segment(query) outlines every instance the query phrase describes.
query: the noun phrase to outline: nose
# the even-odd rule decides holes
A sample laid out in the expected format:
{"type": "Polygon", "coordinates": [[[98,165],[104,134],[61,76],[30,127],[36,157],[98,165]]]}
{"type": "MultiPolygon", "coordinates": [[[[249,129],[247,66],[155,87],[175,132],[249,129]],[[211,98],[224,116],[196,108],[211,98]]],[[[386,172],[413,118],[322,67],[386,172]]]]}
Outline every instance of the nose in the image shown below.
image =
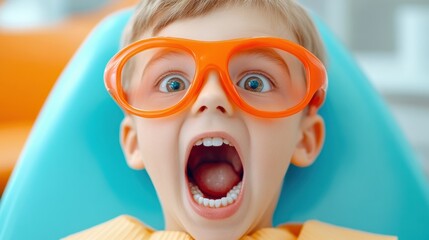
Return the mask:
{"type": "Polygon", "coordinates": [[[216,71],[211,71],[205,76],[206,80],[198,96],[191,109],[193,114],[199,114],[204,112],[209,113],[220,113],[229,116],[233,115],[233,107],[231,103],[228,98],[226,93],[222,87],[219,75],[216,71]]]}

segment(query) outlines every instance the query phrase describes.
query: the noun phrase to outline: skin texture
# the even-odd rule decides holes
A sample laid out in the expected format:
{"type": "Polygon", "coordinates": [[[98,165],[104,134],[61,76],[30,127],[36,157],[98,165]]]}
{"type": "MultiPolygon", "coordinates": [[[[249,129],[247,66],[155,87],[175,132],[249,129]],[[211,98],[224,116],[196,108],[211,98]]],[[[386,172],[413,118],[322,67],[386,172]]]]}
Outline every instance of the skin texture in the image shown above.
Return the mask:
{"type": "MultiPolygon", "coordinates": [[[[125,116],[121,126],[121,142],[129,166],[134,169],[146,168],[157,191],[164,213],[167,230],[187,231],[194,239],[236,239],[263,227],[272,227],[272,218],[282,186],[283,179],[291,163],[301,167],[311,165],[319,153],[324,141],[324,124],[322,119],[316,112],[309,115],[306,110],[287,118],[267,119],[255,117],[244,112],[230,101],[221,87],[217,72],[210,72],[205,76],[206,82],[197,100],[187,109],[177,114],[165,118],[145,119],[133,116],[125,116]],[[232,216],[219,220],[207,219],[197,214],[191,207],[187,195],[188,190],[185,170],[187,158],[187,150],[197,135],[206,133],[210,136],[214,133],[227,133],[237,142],[236,147],[241,155],[241,159],[244,170],[243,191],[243,199],[239,208],[232,216]]],[[[157,35],[210,41],[259,36],[271,36],[284,38],[296,42],[295,38],[285,25],[274,22],[269,13],[255,8],[241,6],[218,9],[204,16],[177,21],[162,29],[157,35]]],[[[152,37],[146,34],[141,38],[152,37]]]]}

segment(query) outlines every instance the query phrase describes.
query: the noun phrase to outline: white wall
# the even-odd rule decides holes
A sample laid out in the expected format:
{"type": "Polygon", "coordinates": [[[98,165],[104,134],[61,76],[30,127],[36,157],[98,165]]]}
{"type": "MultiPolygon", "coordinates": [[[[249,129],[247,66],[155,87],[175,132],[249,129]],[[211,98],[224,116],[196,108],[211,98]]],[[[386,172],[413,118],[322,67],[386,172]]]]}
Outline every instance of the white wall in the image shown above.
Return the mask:
{"type": "Polygon", "coordinates": [[[385,98],[389,105],[400,126],[411,143],[429,176],[429,44],[429,0],[299,0],[302,4],[320,16],[331,28],[340,39],[353,53],[375,87],[385,98]]]}
{"type": "Polygon", "coordinates": [[[5,0],[0,6],[0,28],[11,29],[15,30],[41,27],[57,23],[66,18],[73,13],[82,12],[93,10],[104,5],[114,0],[5,0]]]}

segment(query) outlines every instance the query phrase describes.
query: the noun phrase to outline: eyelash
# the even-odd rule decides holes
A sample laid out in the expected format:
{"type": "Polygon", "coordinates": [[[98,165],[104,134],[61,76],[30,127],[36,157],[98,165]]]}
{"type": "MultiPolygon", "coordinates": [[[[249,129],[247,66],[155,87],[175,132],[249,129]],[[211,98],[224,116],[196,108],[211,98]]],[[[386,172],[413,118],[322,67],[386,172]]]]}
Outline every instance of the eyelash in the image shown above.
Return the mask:
{"type": "Polygon", "coordinates": [[[273,89],[277,87],[277,84],[272,80],[273,78],[272,76],[262,71],[254,70],[250,71],[245,71],[238,75],[240,77],[236,78],[239,80],[237,81],[236,79],[235,84],[236,84],[245,76],[251,74],[258,74],[262,75],[269,80],[272,85],[273,89]]]}
{"type": "Polygon", "coordinates": [[[161,83],[164,79],[166,77],[173,74],[178,74],[183,76],[187,79],[189,79],[185,73],[175,70],[168,70],[167,72],[156,78],[158,79],[156,80],[154,86],[155,88],[159,88],[159,87],[161,83]]]}
{"type": "MultiPolygon", "coordinates": [[[[250,71],[246,71],[241,73],[237,79],[240,80],[246,75],[251,74],[260,74],[267,78],[270,82],[272,85],[273,89],[277,87],[277,84],[272,80],[273,78],[272,76],[262,71],[254,70],[250,71]]],[[[187,79],[189,79],[186,75],[186,74],[180,71],[174,70],[170,70],[168,71],[157,78],[154,85],[155,88],[159,88],[161,81],[167,76],[173,74],[179,74],[183,76],[187,79]]],[[[236,85],[236,83],[239,81],[234,81],[236,85]]]]}

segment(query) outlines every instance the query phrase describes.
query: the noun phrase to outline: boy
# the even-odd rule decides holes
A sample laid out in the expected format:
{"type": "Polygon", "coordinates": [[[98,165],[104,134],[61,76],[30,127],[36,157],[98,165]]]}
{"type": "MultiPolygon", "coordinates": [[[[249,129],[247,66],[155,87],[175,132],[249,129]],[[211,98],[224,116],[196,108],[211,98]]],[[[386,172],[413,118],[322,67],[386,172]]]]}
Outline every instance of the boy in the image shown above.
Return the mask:
{"type": "Polygon", "coordinates": [[[300,226],[286,226],[272,228],[272,218],[289,164],[304,167],[312,164],[321,150],[324,140],[324,121],[316,112],[324,100],[327,82],[325,70],[320,60],[324,59],[323,46],[311,20],[303,9],[293,0],[274,1],[248,0],[207,0],[203,1],[183,0],[145,0],[140,3],[124,35],[124,49],[113,58],[106,69],[106,86],[117,102],[127,113],[121,125],[121,143],[128,165],[134,169],[146,169],[155,187],[163,209],[166,231],[154,232],[132,218],[123,216],[89,230],[73,235],[70,239],[305,239],[395,239],[356,232],[312,221],[300,226]]]}

